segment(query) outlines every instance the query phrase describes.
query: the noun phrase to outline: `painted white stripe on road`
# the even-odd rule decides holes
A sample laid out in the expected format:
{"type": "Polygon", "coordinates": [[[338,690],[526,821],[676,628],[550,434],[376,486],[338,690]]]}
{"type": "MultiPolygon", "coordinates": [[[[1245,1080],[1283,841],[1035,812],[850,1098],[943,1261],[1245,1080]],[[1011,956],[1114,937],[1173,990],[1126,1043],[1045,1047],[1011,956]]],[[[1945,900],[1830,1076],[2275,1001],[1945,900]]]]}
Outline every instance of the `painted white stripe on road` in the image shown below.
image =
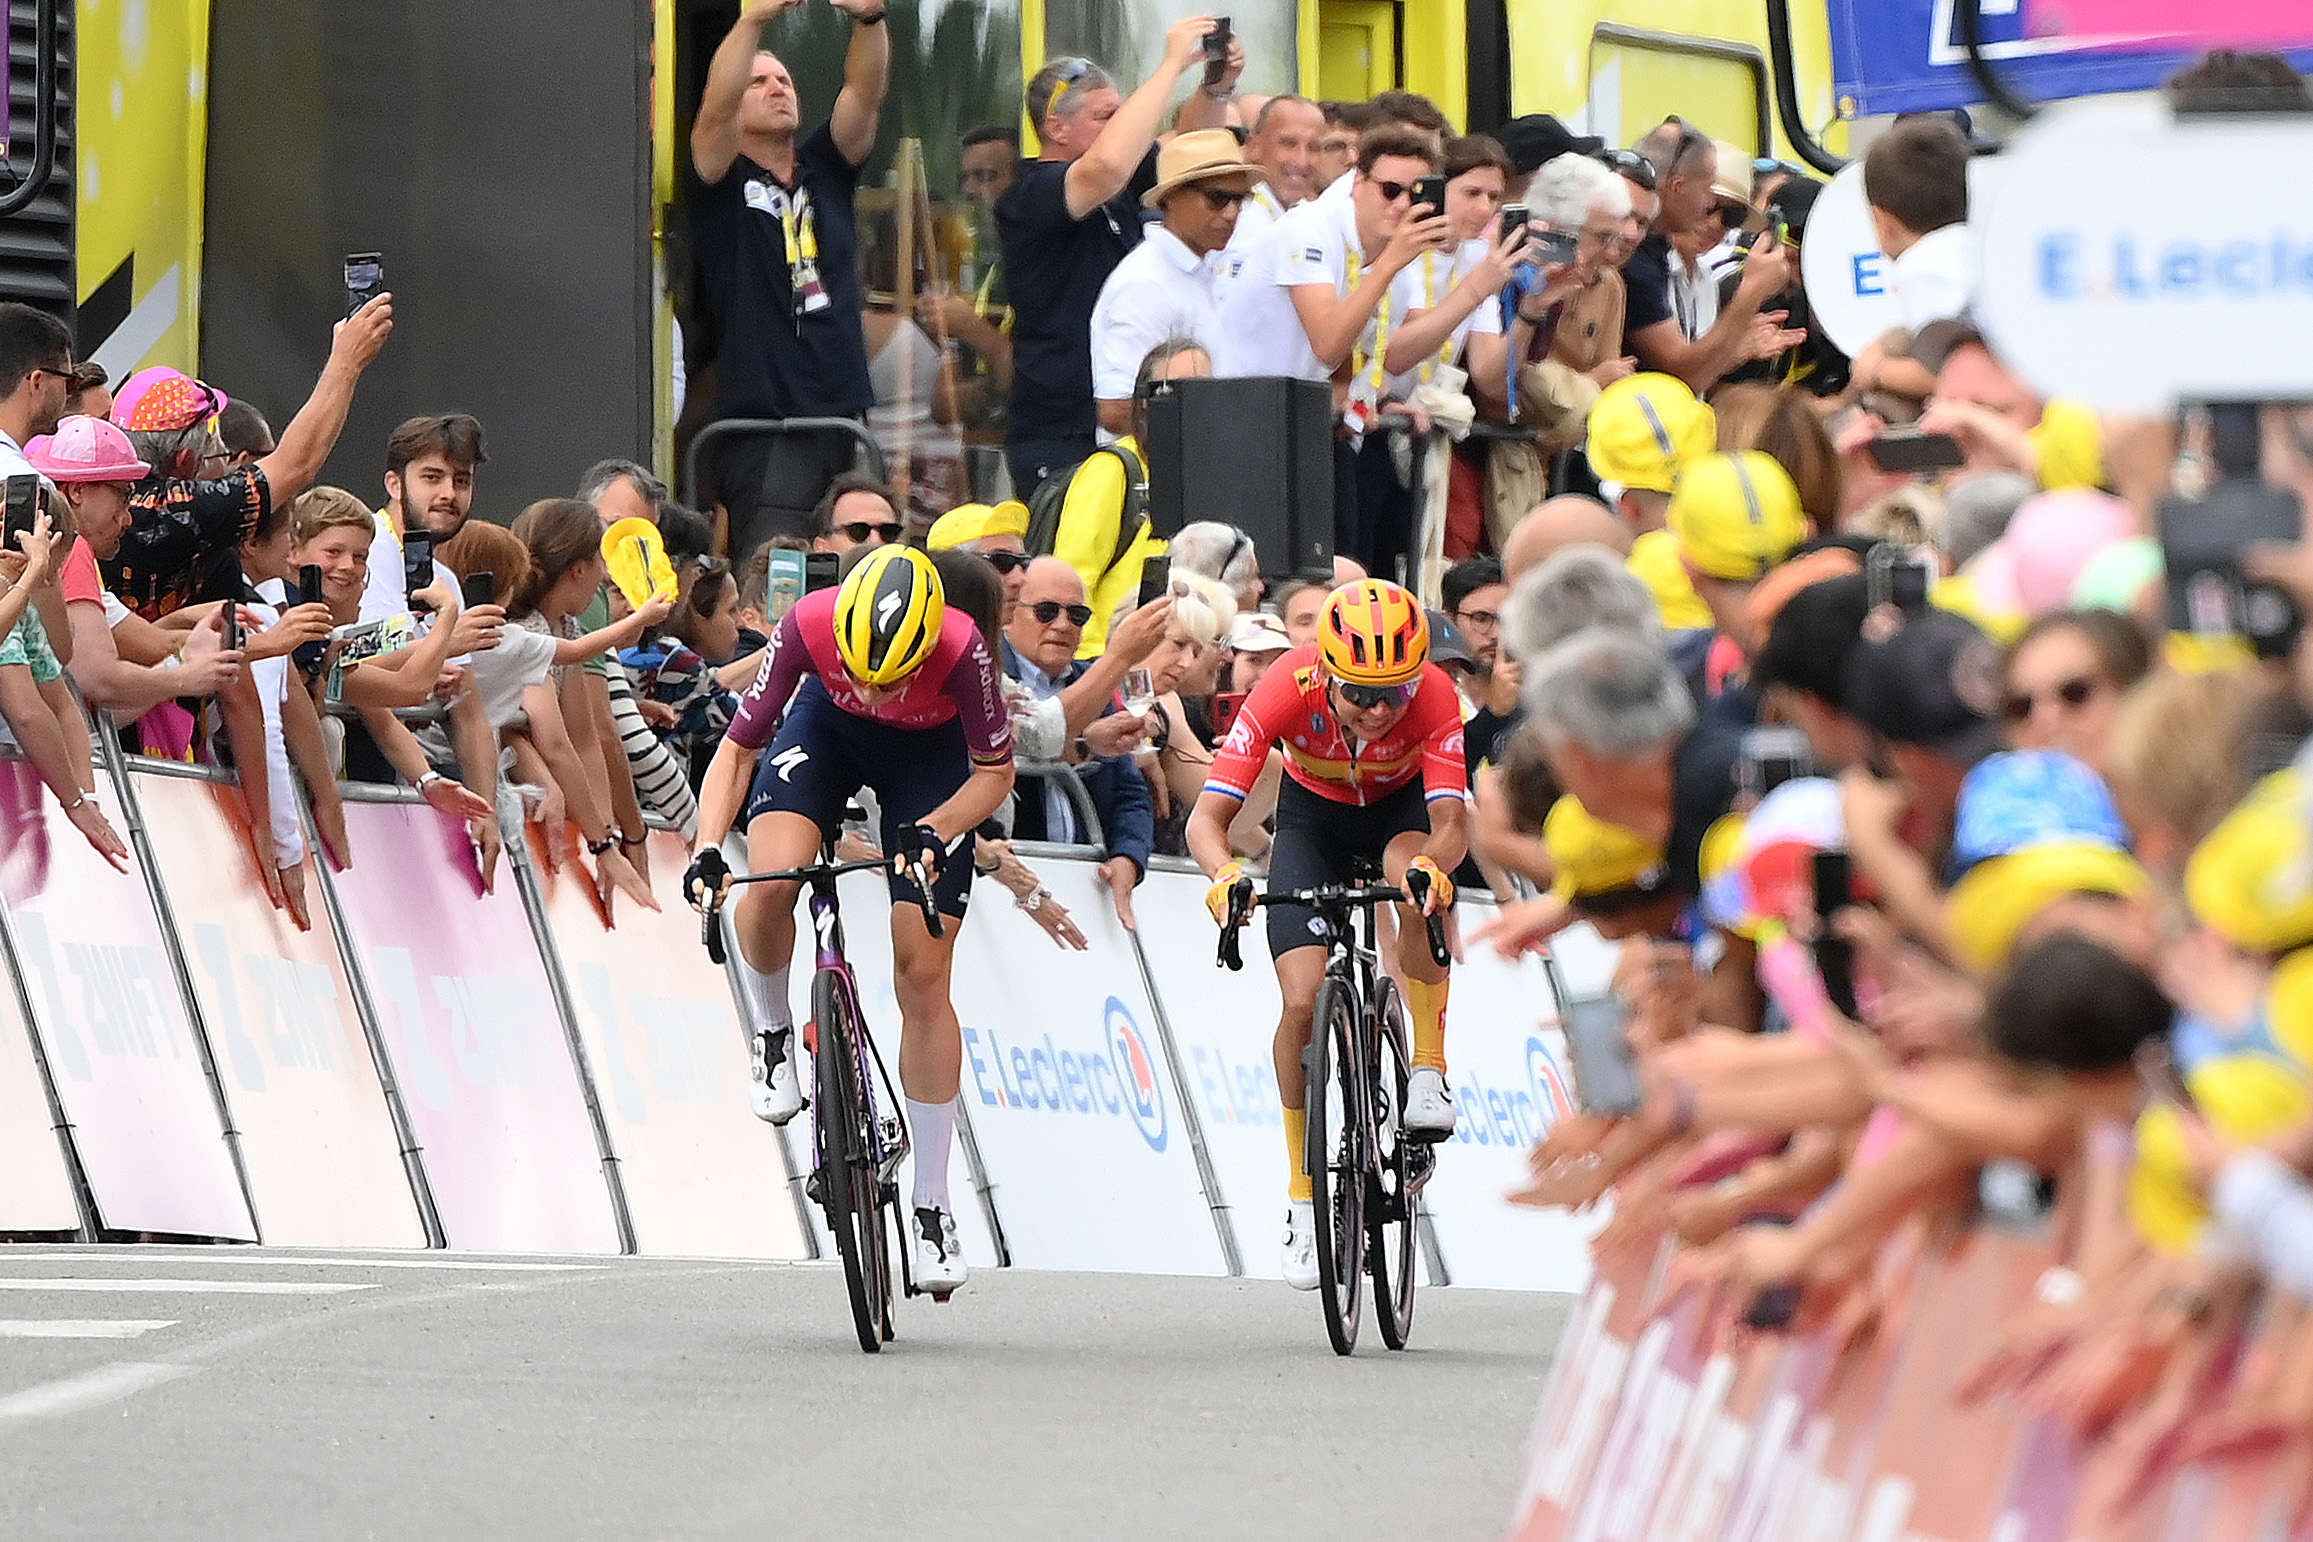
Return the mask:
{"type": "Polygon", "coordinates": [[[299,1295],[328,1294],[379,1289],[375,1284],[355,1283],[271,1281],[57,1277],[53,1278],[0,1278],[0,1290],[111,1293],[152,1293],[299,1295]]]}
{"type": "Polygon", "coordinates": [[[451,1257],[416,1257],[374,1258],[346,1256],[303,1256],[277,1253],[145,1254],[116,1251],[38,1253],[12,1260],[20,1264],[53,1261],[84,1265],[89,1263],[150,1264],[203,1268],[213,1265],[279,1267],[308,1267],[457,1270],[481,1272],[568,1272],[602,1266],[576,1263],[474,1260],[451,1257]]]}
{"type": "Polygon", "coordinates": [[[122,1362],[35,1386],[0,1399],[0,1424],[64,1415],[128,1397],[140,1391],[192,1374],[193,1367],[156,1363],[122,1362]]]}
{"type": "Polygon", "coordinates": [[[16,1320],[0,1319],[0,1338],[36,1339],[41,1338],[104,1339],[127,1339],[175,1325],[176,1320],[76,1320],[62,1319],[16,1320]]]}

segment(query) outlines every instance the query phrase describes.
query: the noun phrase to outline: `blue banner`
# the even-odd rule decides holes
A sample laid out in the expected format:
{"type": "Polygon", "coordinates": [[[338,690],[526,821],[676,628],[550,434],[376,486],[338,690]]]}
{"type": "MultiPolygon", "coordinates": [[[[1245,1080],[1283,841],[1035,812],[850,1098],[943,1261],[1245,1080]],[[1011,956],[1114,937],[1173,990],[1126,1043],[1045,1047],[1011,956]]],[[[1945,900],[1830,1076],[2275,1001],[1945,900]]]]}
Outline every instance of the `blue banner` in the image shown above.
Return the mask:
{"type": "MultiPolygon", "coordinates": [[[[1980,104],[1985,96],[1971,72],[1960,36],[1956,0],[1827,0],[1836,91],[1858,117],[1980,104]]],[[[1986,53],[2015,92],[2034,101],[2154,88],[2194,56],[2194,51],[2135,52],[2088,46],[2090,39],[2026,36],[2022,6],[2015,0],[1984,0],[1983,33],[1986,53]]],[[[2300,73],[2313,68],[2313,48],[2289,56],[2300,73]]]]}

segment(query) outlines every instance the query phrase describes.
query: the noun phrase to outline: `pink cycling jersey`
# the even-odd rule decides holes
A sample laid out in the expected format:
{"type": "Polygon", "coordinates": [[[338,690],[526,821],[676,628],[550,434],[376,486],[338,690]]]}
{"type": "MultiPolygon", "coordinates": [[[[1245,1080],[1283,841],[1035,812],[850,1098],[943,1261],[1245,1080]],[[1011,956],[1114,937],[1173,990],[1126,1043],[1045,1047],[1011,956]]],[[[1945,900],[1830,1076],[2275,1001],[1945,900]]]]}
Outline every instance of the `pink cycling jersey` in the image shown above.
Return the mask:
{"type": "Polygon", "coordinates": [[[974,764],[1004,764],[1012,759],[1012,728],[993,659],[974,622],[958,609],[947,610],[934,652],[893,697],[870,706],[841,662],[833,620],[839,590],[830,588],[807,594],[790,608],[772,635],[756,678],[743,694],[727,735],[743,748],[760,749],[771,741],[803,676],[815,675],[835,705],[856,716],[901,729],[928,729],[959,719],[974,764]]]}

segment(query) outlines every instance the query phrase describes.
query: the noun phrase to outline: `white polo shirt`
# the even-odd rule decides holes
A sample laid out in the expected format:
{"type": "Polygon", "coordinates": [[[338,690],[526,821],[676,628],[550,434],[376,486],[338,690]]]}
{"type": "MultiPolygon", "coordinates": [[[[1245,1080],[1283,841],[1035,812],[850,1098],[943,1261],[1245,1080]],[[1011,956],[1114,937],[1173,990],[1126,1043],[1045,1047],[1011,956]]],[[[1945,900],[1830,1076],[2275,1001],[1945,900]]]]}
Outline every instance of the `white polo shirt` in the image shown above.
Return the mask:
{"type": "MultiPolygon", "coordinates": [[[[1249,253],[1235,280],[1222,288],[1220,350],[1215,356],[1215,374],[1222,377],[1279,376],[1329,382],[1333,372],[1314,354],[1290,291],[1303,285],[1329,284],[1338,296],[1350,292],[1352,269],[1364,265],[1353,202],[1319,197],[1288,210],[1249,253]]],[[[1371,354],[1378,328],[1370,323],[1357,351],[1361,359],[1371,354]]]]}
{"type": "Polygon", "coordinates": [[[1120,261],[1105,282],[1091,314],[1090,340],[1094,395],[1101,400],[1130,399],[1142,361],[1152,348],[1172,337],[1189,337],[1214,353],[1217,339],[1217,255],[1200,257],[1163,225],[1148,226],[1142,243],[1120,261]]]}
{"type": "MultiPolygon", "coordinates": [[[[1427,253],[1401,271],[1393,281],[1390,300],[1393,327],[1417,312],[1429,310],[1442,303],[1488,253],[1492,245],[1486,238],[1475,238],[1462,244],[1453,254],[1427,253]]],[[[1498,335],[1502,332],[1499,295],[1483,299],[1456,327],[1440,351],[1414,369],[1389,378],[1390,395],[1405,398],[1433,372],[1437,362],[1459,363],[1468,338],[1474,333],[1498,335]]]]}
{"type": "Polygon", "coordinates": [[[1230,242],[1217,259],[1218,274],[1223,285],[1233,280],[1241,272],[1248,254],[1265,237],[1287,210],[1265,182],[1256,184],[1240,208],[1239,216],[1230,242]]]}
{"type": "Polygon", "coordinates": [[[1942,228],[1923,236],[1890,265],[1890,282],[1906,327],[1915,333],[1936,320],[1958,316],[1966,310],[1975,286],[1976,255],[1969,226],[1963,223],[1942,228]]]}

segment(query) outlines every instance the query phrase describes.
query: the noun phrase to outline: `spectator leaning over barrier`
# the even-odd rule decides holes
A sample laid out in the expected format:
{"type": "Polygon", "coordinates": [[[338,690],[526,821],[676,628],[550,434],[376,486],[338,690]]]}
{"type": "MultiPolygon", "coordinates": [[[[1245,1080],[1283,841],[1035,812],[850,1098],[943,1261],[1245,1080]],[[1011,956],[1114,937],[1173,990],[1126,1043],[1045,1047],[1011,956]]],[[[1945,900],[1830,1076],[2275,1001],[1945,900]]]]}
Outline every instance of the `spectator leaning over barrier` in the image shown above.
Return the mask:
{"type": "MultiPolygon", "coordinates": [[[[1138,90],[1121,101],[1114,83],[1094,62],[1077,57],[1047,63],[1026,85],[1026,112],[1040,144],[1039,159],[1025,163],[995,210],[1014,312],[1012,402],[1006,449],[1016,493],[1028,499],[1047,476],[1083,460],[1097,445],[1089,322],[1102,287],[1115,267],[1142,239],[1140,196],[1158,182],[1154,142],[1164,110],[1181,75],[1202,60],[1202,37],[1215,26],[1212,16],[1193,16],[1171,26],[1160,63],[1138,90]]],[[[1225,104],[1244,65],[1242,45],[1234,41],[1219,81],[1196,92],[1179,112],[1177,127],[1184,132],[1225,126],[1225,104]]]]}
{"type": "Polygon", "coordinates": [[[92,797],[97,784],[86,723],[62,678],[63,668],[49,644],[42,611],[55,615],[62,636],[63,602],[56,566],[72,536],[69,525],[59,531],[45,507],[36,514],[33,529],[18,532],[13,546],[0,554],[0,577],[7,584],[0,598],[0,715],[17,747],[55,797],[67,820],[116,868],[127,871],[127,847],[92,797]]]}
{"type": "MultiPolygon", "coordinates": [[[[1090,662],[1077,657],[1077,642],[1090,616],[1082,581],[1068,565],[1055,558],[1038,558],[1028,568],[1028,580],[1003,643],[1004,672],[1040,700],[1055,697],[1090,670],[1090,662]]],[[[1133,930],[1132,892],[1144,874],[1153,836],[1153,807],[1149,787],[1128,755],[1093,756],[1076,771],[1102,825],[1100,880],[1110,890],[1120,923],[1133,930]]],[[[1044,778],[1040,790],[1023,789],[1013,823],[1015,839],[1089,845],[1072,800],[1059,782],[1060,772],[1044,778]]]]}
{"type": "MultiPolygon", "coordinates": [[[[607,769],[610,812],[625,859],[648,881],[646,809],[687,833],[696,821],[696,806],[681,765],[650,728],[630,677],[612,650],[606,648],[577,672],[564,675],[566,722],[582,760],[599,756],[607,769]]],[[[603,532],[623,519],[638,518],[656,526],[673,501],[667,485],[631,459],[609,458],[593,464],[581,475],[576,497],[594,509],[603,532]]],[[[596,594],[575,620],[581,634],[602,630],[629,613],[629,602],[605,574],[596,594]]]]}
{"type": "Polygon", "coordinates": [[[1133,431],[1134,389],[1142,362],[1153,348],[1175,339],[1190,339],[1212,355],[1218,342],[1217,262],[1235,227],[1255,170],[1242,159],[1236,139],[1227,131],[1216,128],[1177,135],[1158,153],[1158,183],[1142,196],[1143,206],[1161,211],[1162,222],[1146,228],[1142,242],[1117,263],[1100,292],[1089,321],[1093,385],[1103,437],[1120,437],[1133,431]]]}
{"type": "MultiPolygon", "coordinates": [[[[626,644],[666,617],[672,602],[657,596],[606,634],[583,631],[579,618],[594,602],[608,575],[601,551],[601,522],[593,505],[574,499],[546,499],[528,506],[510,528],[526,548],[530,559],[520,586],[509,592],[507,610],[515,624],[584,646],[577,651],[586,659],[600,658],[609,648],[626,644]]],[[[658,909],[647,879],[628,852],[641,843],[641,828],[615,825],[595,793],[599,784],[616,790],[626,759],[616,739],[595,739],[591,752],[583,734],[570,734],[571,757],[548,757],[539,745],[551,781],[532,784],[558,788],[595,864],[594,887],[606,909],[614,886],[648,909],[658,909]],[[590,752],[604,762],[598,767],[584,761],[590,752]],[[630,829],[635,839],[624,839],[621,831],[630,829]]],[[[555,667],[561,685],[556,694],[565,722],[590,707],[583,692],[586,673],[564,665],[558,648],[555,667]]],[[[541,810],[549,850],[557,849],[566,831],[541,810]]],[[[532,716],[533,732],[538,731],[540,714],[532,716]]]]}
{"type": "MultiPolygon", "coordinates": [[[[1048,552],[1074,568],[1085,586],[1094,612],[1079,649],[1080,657],[1095,657],[1104,650],[1111,621],[1138,591],[1145,560],[1166,553],[1166,543],[1155,536],[1146,515],[1147,475],[1142,449],[1149,402],[1167,381],[1211,375],[1211,357],[1193,340],[1175,338],[1159,344],[1141,362],[1134,390],[1133,416],[1129,433],[1064,473],[1068,479],[1063,488],[1046,488],[1039,503],[1047,510],[1056,496],[1060,508],[1048,539],[1048,552]]],[[[1045,544],[1032,515],[1031,534],[1045,544]]]]}
{"type": "MultiPolygon", "coordinates": [[[[799,94],[786,65],[762,43],[764,24],[807,0],[751,0],[714,52],[690,141],[695,239],[717,332],[715,418],[859,417],[874,403],[862,326],[854,198],[861,168],[873,151],[889,74],[890,44],[884,0],[827,0],[853,20],[843,80],[828,121],[800,139],[799,94]]],[[[772,533],[807,533],[807,514],[830,478],[852,466],[857,441],[848,432],[726,439],[707,467],[700,496],[726,511],[732,552],[744,552],[772,533]]]]}
{"type": "Polygon", "coordinates": [[[235,678],[241,669],[242,653],[224,650],[221,620],[213,616],[179,638],[139,618],[104,588],[98,564],[115,550],[130,522],[129,491],[148,468],[136,458],[124,434],[98,419],[75,419],[70,434],[62,425],[44,452],[41,472],[59,487],[71,508],[78,535],[66,557],[60,579],[69,625],[69,669],[90,707],[113,712],[124,724],[172,698],[208,696],[235,678]]]}
{"type": "Polygon", "coordinates": [[[113,420],[153,470],[130,496],[134,519],[117,555],[104,566],[109,586],[136,612],[152,620],[195,599],[214,599],[239,589],[238,548],[273,502],[290,500],[313,483],[342,432],[358,380],[380,351],[393,327],[391,295],[381,294],[335,327],[330,355],[310,397],[286,428],[274,453],[252,464],[231,468],[212,423],[228,402],[223,393],[172,368],[158,366],[129,377],[118,393],[113,420]]]}
{"type": "Polygon", "coordinates": [[[1715,189],[1717,151],[1711,139],[1674,117],[1643,138],[1637,148],[1656,168],[1659,205],[1651,231],[1623,264],[1627,309],[1621,353],[1635,356],[1643,368],[1679,377],[1698,394],[1706,393],[1727,372],[1744,361],[1772,357],[1798,341],[1782,325],[1783,313],[1761,313],[1761,303],[1789,287],[1792,258],[1771,236],[1762,238],[1746,260],[1742,281],[1707,331],[1690,337],[1681,324],[1672,297],[1672,236],[1693,231],[1713,215],[1722,195],[1715,189]]]}

